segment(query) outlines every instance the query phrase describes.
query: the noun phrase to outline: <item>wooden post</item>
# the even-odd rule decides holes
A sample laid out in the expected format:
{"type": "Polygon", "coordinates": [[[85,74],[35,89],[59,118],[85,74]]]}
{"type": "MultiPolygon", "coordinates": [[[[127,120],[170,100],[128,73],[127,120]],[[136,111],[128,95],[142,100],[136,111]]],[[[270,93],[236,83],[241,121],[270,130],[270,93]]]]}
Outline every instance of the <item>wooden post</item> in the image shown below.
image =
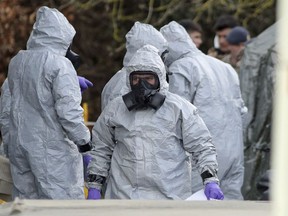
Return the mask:
{"type": "Polygon", "coordinates": [[[277,2],[278,6],[277,11],[280,22],[279,23],[277,35],[279,59],[279,64],[277,68],[274,107],[273,113],[272,146],[272,182],[271,186],[272,192],[272,216],[288,216],[288,210],[287,198],[288,194],[288,0],[278,0],[277,2]]]}
{"type": "Polygon", "coordinates": [[[83,114],[84,122],[88,122],[88,117],[89,113],[88,106],[88,102],[87,104],[86,102],[82,104],[83,110],[84,110],[83,114]]]}

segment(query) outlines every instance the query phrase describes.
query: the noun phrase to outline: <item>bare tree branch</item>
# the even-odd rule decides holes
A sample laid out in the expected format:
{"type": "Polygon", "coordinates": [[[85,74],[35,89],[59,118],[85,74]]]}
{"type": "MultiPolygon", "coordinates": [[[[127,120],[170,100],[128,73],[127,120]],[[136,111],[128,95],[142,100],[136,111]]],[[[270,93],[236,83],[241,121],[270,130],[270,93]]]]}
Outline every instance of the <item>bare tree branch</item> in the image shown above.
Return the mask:
{"type": "Polygon", "coordinates": [[[149,8],[147,17],[145,21],[143,22],[148,23],[149,23],[153,13],[153,10],[154,0],[150,0],[149,3],[149,8]]]}

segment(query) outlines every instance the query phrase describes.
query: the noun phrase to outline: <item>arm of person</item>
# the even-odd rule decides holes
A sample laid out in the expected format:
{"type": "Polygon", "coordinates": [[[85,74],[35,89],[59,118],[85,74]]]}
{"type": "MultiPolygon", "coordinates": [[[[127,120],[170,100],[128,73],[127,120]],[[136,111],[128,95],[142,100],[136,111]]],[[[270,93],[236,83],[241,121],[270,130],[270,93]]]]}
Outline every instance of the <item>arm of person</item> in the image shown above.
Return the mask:
{"type": "Polygon", "coordinates": [[[83,116],[83,110],[80,105],[82,98],[81,94],[78,79],[76,73],[72,65],[69,61],[70,64],[65,64],[57,71],[57,75],[54,79],[52,84],[52,88],[55,105],[55,109],[57,113],[59,121],[63,128],[67,134],[68,138],[74,142],[78,147],[86,145],[90,140],[90,134],[89,129],[85,126],[83,116]]]}
{"type": "Polygon", "coordinates": [[[11,94],[9,88],[8,79],[6,79],[3,84],[1,90],[0,110],[0,126],[2,137],[2,143],[4,151],[5,156],[9,158],[8,146],[9,140],[9,130],[10,118],[11,98],[11,94]]]}
{"type": "Polygon", "coordinates": [[[101,190],[102,186],[106,180],[110,169],[112,155],[114,150],[115,145],[114,134],[115,127],[110,124],[110,119],[112,118],[110,110],[111,106],[116,103],[112,103],[107,106],[101,114],[97,120],[92,130],[92,145],[93,147],[91,153],[92,159],[88,167],[88,187],[97,189],[101,190]]]}
{"type": "Polygon", "coordinates": [[[198,110],[191,104],[187,102],[186,106],[183,106],[182,115],[182,128],[183,144],[184,148],[187,152],[191,153],[193,158],[196,162],[197,169],[201,175],[204,184],[211,182],[219,182],[217,175],[218,165],[216,157],[217,157],[215,146],[212,143],[211,135],[202,119],[198,114],[198,110]]]}
{"type": "Polygon", "coordinates": [[[189,104],[186,100],[187,104],[182,112],[182,132],[184,149],[192,154],[192,156],[196,162],[196,165],[198,169],[202,179],[205,186],[204,192],[208,200],[212,199],[223,200],[224,196],[219,186],[219,180],[217,176],[218,164],[216,158],[216,151],[215,147],[212,143],[210,134],[206,126],[203,121],[198,114],[197,110],[192,104],[189,108],[188,104],[189,104]]]}

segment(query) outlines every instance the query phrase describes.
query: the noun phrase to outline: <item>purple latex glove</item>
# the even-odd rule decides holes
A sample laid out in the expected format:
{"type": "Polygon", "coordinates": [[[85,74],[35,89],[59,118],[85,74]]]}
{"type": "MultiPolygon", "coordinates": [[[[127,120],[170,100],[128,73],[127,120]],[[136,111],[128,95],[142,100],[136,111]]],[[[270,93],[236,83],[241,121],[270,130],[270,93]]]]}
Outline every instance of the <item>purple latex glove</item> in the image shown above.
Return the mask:
{"type": "Polygon", "coordinates": [[[216,182],[210,182],[205,185],[205,189],[204,192],[208,200],[213,199],[222,200],[224,199],[224,195],[219,186],[216,182]]]}
{"type": "Polygon", "coordinates": [[[87,89],[89,89],[87,88],[94,86],[92,85],[94,84],[85,78],[81,76],[78,76],[79,84],[81,89],[81,93],[82,93],[87,89]]]}
{"type": "Polygon", "coordinates": [[[88,195],[87,199],[90,200],[96,200],[101,199],[101,194],[99,190],[94,188],[89,188],[88,191],[88,195]]]}
{"type": "Polygon", "coordinates": [[[87,168],[89,164],[92,159],[91,155],[87,154],[86,154],[84,155],[83,156],[84,173],[84,177],[85,181],[87,180],[88,173],[87,172],[87,168]]]}

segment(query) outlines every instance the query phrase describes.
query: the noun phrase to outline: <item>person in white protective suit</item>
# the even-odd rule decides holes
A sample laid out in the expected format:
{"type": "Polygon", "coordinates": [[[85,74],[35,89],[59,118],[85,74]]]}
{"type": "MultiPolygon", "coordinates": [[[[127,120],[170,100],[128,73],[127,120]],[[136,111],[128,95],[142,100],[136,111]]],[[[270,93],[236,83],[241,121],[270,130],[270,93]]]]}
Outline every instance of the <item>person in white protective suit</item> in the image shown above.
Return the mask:
{"type": "Polygon", "coordinates": [[[114,99],[119,96],[121,96],[129,92],[129,88],[126,84],[126,74],[125,67],[135,53],[140,48],[145,45],[152,45],[158,49],[160,54],[164,58],[167,51],[167,46],[168,46],[167,42],[161,33],[157,30],[151,25],[138,22],[136,22],[131,29],[126,35],[126,49],[127,51],[124,58],[123,63],[124,67],[113,76],[108,82],[103,89],[101,96],[101,106],[102,112],[107,104],[114,99]]]}
{"type": "MultiPolygon", "coordinates": [[[[2,155],[8,158],[9,157],[8,152],[9,130],[10,115],[11,99],[11,94],[9,88],[8,79],[6,78],[1,88],[0,109],[0,129],[2,137],[2,142],[0,148],[0,155],[2,155]]],[[[76,59],[80,57],[77,54],[70,50],[66,53],[65,57],[69,59],[73,65],[75,69],[76,70],[79,63],[78,59],[76,59]]],[[[90,81],[85,78],[81,76],[78,76],[78,78],[80,89],[82,93],[87,89],[93,85],[90,81]]],[[[89,157],[89,155],[85,154],[83,158],[85,162],[85,158],[89,157]]]]}
{"type": "Polygon", "coordinates": [[[80,105],[81,101],[81,94],[76,72],[70,60],[65,57],[76,31],[59,10],[42,7],[37,11],[36,21],[27,43],[27,50],[20,51],[11,61],[9,65],[8,76],[9,89],[11,93],[11,101],[9,130],[8,153],[11,165],[11,172],[14,186],[13,197],[29,199],[84,199],[83,161],[80,153],[91,150],[89,129],[85,126],[83,118],[83,110],[80,105]]]}
{"type": "Polygon", "coordinates": [[[156,48],[151,45],[147,45],[138,50],[126,67],[126,82],[131,91],[123,96],[118,97],[109,103],[99,117],[92,130],[92,142],[93,148],[91,152],[92,159],[88,167],[88,199],[99,199],[102,186],[107,178],[107,186],[105,194],[105,199],[186,199],[192,194],[191,187],[191,167],[186,152],[192,154],[198,162],[196,165],[203,179],[207,198],[223,199],[223,195],[218,185],[216,152],[207,128],[198,114],[197,110],[192,104],[178,96],[169,92],[166,80],[166,73],[164,64],[161,59],[156,48]]]}
{"type": "MultiPolygon", "coordinates": [[[[243,183],[244,168],[243,163],[243,148],[242,125],[242,119],[247,110],[242,100],[237,73],[231,66],[217,59],[204,54],[197,48],[183,27],[173,20],[167,25],[163,26],[160,31],[168,42],[168,54],[166,58],[165,63],[170,73],[169,91],[177,94],[188,100],[199,109],[199,114],[204,121],[211,134],[213,142],[217,151],[219,167],[218,176],[221,183],[220,187],[222,189],[226,199],[243,199],[241,192],[241,188],[243,183]]],[[[193,170],[192,177],[193,181],[192,184],[193,192],[200,190],[203,186],[196,170],[193,170]]]]}
{"type": "Polygon", "coordinates": [[[8,157],[8,151],[9,131],[9,121],[10,111],[11,95],[9,90],[8,79],[5,79],[5,80],[1,88],[0,108],[0,127],[2,139],[1,147],[3,148],[3,153],[5,157],[8,157]]]}

